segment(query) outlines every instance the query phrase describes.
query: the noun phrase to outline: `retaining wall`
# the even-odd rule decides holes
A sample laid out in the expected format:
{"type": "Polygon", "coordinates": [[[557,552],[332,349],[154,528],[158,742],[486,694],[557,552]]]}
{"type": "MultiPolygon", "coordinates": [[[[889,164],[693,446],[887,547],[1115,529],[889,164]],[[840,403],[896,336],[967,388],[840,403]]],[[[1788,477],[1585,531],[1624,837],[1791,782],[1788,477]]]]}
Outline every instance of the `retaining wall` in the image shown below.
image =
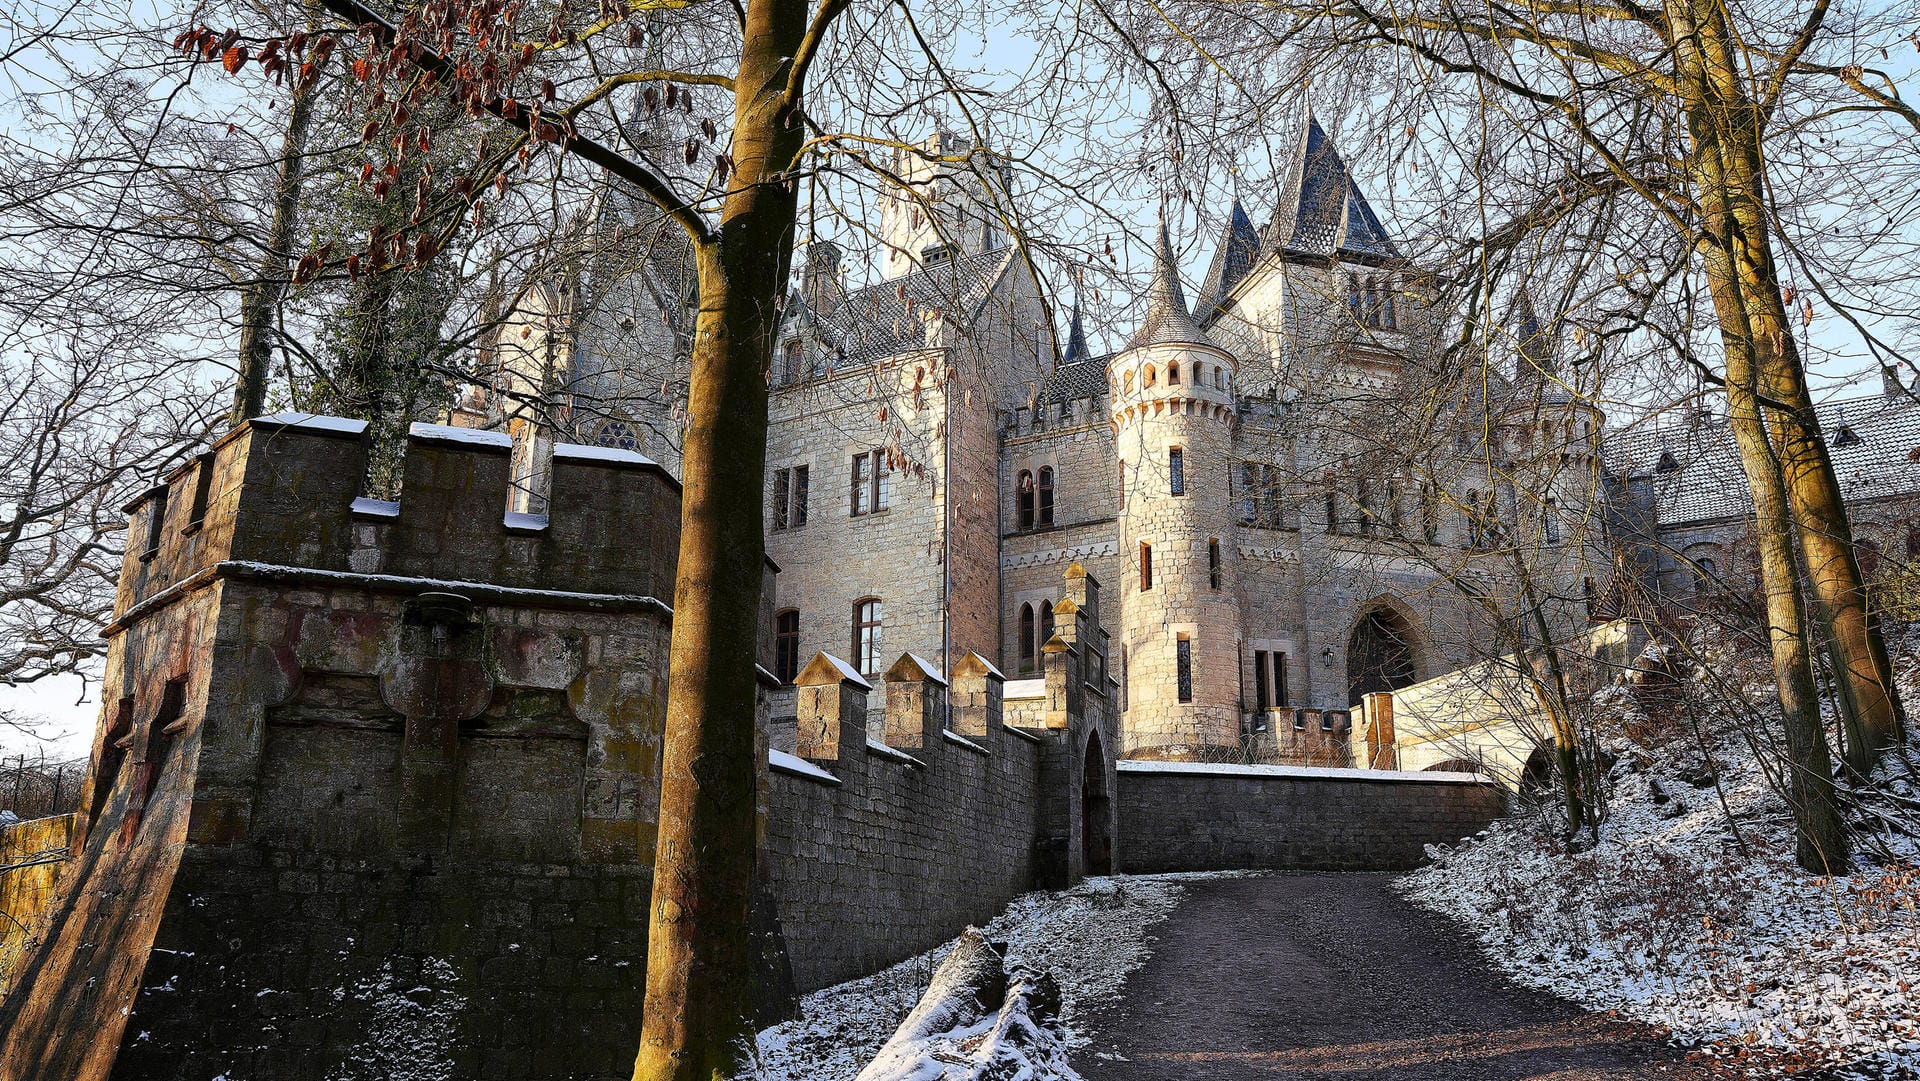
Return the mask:
{"type": "Polygon", "coordinates": [[[1135,874],[1232,869],[1393,870],[1418,866],[1428,843],[1453,843],[1482,829],[1502,812],[1501,789],[1473,774],[1413,773],[1278,766],[1245,766],[1122,761],[1117,769],[1124,871],[1135,874]]]}

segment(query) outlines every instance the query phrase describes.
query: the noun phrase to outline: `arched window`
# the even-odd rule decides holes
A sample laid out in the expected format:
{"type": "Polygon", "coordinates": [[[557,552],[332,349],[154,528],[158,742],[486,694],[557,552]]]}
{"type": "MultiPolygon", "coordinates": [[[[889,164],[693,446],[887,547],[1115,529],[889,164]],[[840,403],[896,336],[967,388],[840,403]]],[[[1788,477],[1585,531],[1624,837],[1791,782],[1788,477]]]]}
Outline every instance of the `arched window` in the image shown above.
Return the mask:
{"type": "Polygon", "coordinates": [[[1033,474],[1029,471],[1023,470],[1018,473],[1016,481],[1016,506],[1017,528],[1024,531],[1034,528],[1036,512],[1036,494],[1033,474]]]}
{"type": "Polygon", "coordinates": [[[1155,367],[1149,364],[1143,369],[1142,386],[1143,389],[1155,387],[1157,383],[1157,375],[1155,367]]]}
{"type": "Polygon", "coordinates": [[[853,606],[852,631],[852,650],[856,666],[863,675],[870,677],[879,675],[882,667],[881,656],[882,603],[880,599],[870,597],[855,602],[853,606]]]}
{"type": "Polygon", "coordinates": [[[1184,483],[1185,477],[1183,448],[1177,446],[1169,448],[1168,454],[1169,478],[1169,490],[1171,495],[1176,496],[1184,495],[1184,483]]]}
{"type": "Polygon", "coordinates": [[[1021,671],[1030,671],[1034,668],[1036,646],[1035,639],[1036,626],[1034,610],[1032,604],[1022,604],[1018,620],[1018,645],[1019,667],[1021,671]]]}
{"type": "Polygon", "coordinates": [[[1050,466],[1040,468],[1038,473],[1036,522],[1041,527],[1053,526],[1055,520],[1054,511],[1054,469],[1050,466]]]}
{"type": "Polygon", "coordinates": [[[1216,366],[1214,373],[1214,384],[1216,388],[1224,390],[1226,386],[1225,372],[1223,367],[1216,366]]]}
{"type": "Polygon", "coordinates": [[[799,612],[795,609],[786,609],[776,613],[775,643],[776,647],[775,673],[782,684],[791,684],[797,676],[799,669],[799,612]]]}
{"type": "Polygon", "coordinates": [[[1176,361],[1169,363],[1167,371],[1167,381],[1169,385],[1178,385],[1181,381],[1181,375],[1179,363],[1176,361]]]}
{"type": "Polygon", "coordinates": [[[1131,370],[1123,374],[1123,393],[1131,393],[1134,387],[1135,376],[1131,370]]]}
{"type": "Polygon", "coordinates": [[[1055,618],[1053,606],[1050,600],[1044,600],[1041,605],[1039,613],[1039,622],[1038,645],[1043,647],[1046,642],[1053,638],[1055,631],[1055,618]]]}
{"type": "Polygon", "coordinates": [[[1196,362],[1194,366],[1193,384],[1198,387],[1204,387],[1206,384],[1206,369],[1204,364],[1196,362]]]}

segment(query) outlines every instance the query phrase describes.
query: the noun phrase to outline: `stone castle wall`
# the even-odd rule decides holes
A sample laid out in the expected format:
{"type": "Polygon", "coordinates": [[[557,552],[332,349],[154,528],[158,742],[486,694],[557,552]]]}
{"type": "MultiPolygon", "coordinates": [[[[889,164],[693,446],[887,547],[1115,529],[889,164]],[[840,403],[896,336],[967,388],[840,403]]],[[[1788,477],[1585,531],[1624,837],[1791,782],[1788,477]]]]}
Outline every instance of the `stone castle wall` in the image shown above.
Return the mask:
{"type": "Polygon", "coordinates": [[[1501,789],[1474,775],[1319,769],[1309,767],[1123,762],[1119,768],[1120,824],[1129,872],[1146,873],[1231,869],[1392,870],[1411,868],[1423,861],[1425,844],[1452,844],[1479,831],[1502,812],[1501,789]]]}
{"type": "Polygon", "coordinates": [[[622,1077],[631,1070],[630,1021],[640,1010],[669,609],[653,595],[670,589],[679,497],[673,480],[636,455],[563,446],[555,457],[553,518],[509,515],[505,439],[421,425],[408,441],[404,498],[397,505],[356,498],[368,450],[359,425],[321,417],[244,424],[136,506],[103,683],[106,702],[59,902],[0,1014],[0,1078],[386,1077],[412,1067],[463,1077],[622,1077]]]}
{"type": "Polygon", "coordinates": [[[17,822],[0,827],[0,997],[4,997],[12,984],[15,973],[53,900],[62,869],[68,859],[75,815],[67,814],[17,822]]]}

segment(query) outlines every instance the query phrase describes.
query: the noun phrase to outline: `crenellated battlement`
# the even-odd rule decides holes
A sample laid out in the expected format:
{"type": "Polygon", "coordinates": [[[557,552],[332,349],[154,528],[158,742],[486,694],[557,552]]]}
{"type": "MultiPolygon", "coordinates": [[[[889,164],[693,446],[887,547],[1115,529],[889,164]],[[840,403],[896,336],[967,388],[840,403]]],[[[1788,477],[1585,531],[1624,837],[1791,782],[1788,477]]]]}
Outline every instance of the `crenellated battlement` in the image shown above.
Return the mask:
{"type": "Polygon", "coordinates": [[[365,422],[305,414],[284,414],[246,421],[127,508],[131,517],[116,619],[184,584],[214,576],[221,566],[388,576],[568,593],[670,597],[678,542],[679,484],[661,466],[631,451],[561,444],[554,449],[550,516],[509,513],[511,440],[502,433],[417,423],[409,431],[403,463],[402,498],[391,502],[361,495],[370,447],[365,422]]]}

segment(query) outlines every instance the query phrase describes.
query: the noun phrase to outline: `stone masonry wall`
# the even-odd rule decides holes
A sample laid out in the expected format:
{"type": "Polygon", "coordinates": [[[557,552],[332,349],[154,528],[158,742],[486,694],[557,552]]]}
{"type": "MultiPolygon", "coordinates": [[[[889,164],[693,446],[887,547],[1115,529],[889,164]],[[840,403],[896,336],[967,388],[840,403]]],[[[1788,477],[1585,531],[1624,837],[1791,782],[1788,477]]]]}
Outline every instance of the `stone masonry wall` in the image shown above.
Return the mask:
{"type": "Polygon", "coordinates": [[[58,877],[67,859],[75,815],[65,814],[18,822],[0,828],[0,996],[4,996],[12,982],[13,973],[54,897],[58,877]]]}
{"type": "Polygon", "coordinates": [[[552,518],[508,514],[508,451],[501,437],[421,426],[410,436],[400,503],[355,498],[368,451],[360,424],[327,418],[286,418],[246,423],[136,506],[103,680],[105,702],[60,898],[14,989],[0,1004],[0,1079],[334,1081],[411,1076],[568,1081],[629,1076],[642,992],[669,610],[654,596],[670,588],[679,496],[672,480],[639,456],[595,448],[557,448],[552,518]]]}
{"type": "Polygon", "coordinates": [[[1453,843],[1480,830],[1501,813],[1502,793],[1497,787],[1471,775],[1393,773],[1289,767],[1122,762],[1118,772],[1123,871],[1136,874],[1227,869],[1394,870],[1418,866],[1426,844],[1453,843]]]}

